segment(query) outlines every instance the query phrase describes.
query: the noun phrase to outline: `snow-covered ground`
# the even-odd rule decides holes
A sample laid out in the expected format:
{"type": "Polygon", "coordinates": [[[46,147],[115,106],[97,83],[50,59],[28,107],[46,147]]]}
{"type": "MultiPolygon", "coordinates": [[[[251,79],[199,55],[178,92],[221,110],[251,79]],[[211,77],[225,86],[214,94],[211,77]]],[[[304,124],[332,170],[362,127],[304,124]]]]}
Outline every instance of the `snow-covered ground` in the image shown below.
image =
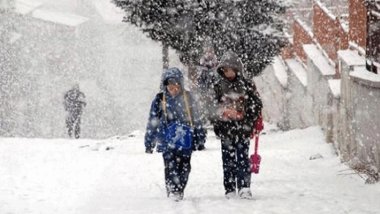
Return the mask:
{"type": "Polygon", "coordinates": [[[195,152],[192,157],[192,169],[189,182],[185,192],[185,199],[181,202],[174,202],[166,198],[163,175],[163,162],[160,153],[144,154],[143,131],[135,131],[128,136],[116,137],[104,140],[89,140],[0,138],[0,214],[45,214],[57,213],[67,214],[76,213],[80,214],[127,213],[237,213],[241,214],[264,213],[375,213],[380,213],[380,184],[366,185],[361,177],[354,173],[341,163],[331,147],[324,142],[322,133],[318,127],[314,127],[286,132],[277,131],[274,127],[267,125],[266,134],[261,136],[260,153],[263,159],[260,174],[252,176],[252,188],[255,200],[225,200],[223,187],[220,144],[211,131],[208,135],[207,151],[195,152]],[[308,158],[320,154],[323,158],[312,160],[308,158]]]}
{"type": "MultiPolygon", "coordinates": [[[[109,129],[120,128],[121,125],[127,125],[128,130],[140,129],[127,136],[115,137],[103,140],[82,139],[78,140],[58,139],[0,138],[0,214],[73,214],[178,213],[236,213],[240,214],[265,213],[332,213],[336,214],[350,213],[371,214],[380,213],[380,184],[365,185],[362,178],[340,162],[330,145],[325,143],[323,134],[318,127],[282,132],[267,124],[266,134],[261,136],[260,153],[263,159],[260,174],[252,176],[252,190],[254,194],[254,200],[225,200],[222,179],[222,171],[220,143],[210,131],[205,151],[195,152],[192,158],[192,170],[183,202],[174,202],[166,198],[163,174],[163,161],[160,154],[145,154],[143,143],[144,132],[141,128],[145,123],[150,103],[158,89],[161,67],[161,50],[159,45],[145,38],[136,28],[129,27],[123,45],[112,42],[121,40],[119,28],[112,25],[104,29],[116,29],[105,36],[105,56],[102,65],[113,73],[104,77],[113,94],[120,93],[124,95],[116,102],[121,106],[128,104],[128,108],[119,108],[132,117],[109,129]],[[319,155],[324,157],[312,160],[308,158],[319,155]],[[128,82],[118,81],[122,79],[127,76],[128,82]]],[[[62,12],[72,12],[83,2],[91,2],[86,0],[63,0],[58,2],[50,0],[41,0],[44,4],[44,8],[55,9],[62,12]]],[[[91,111],[91,97],[100,96],[92,81],[83,81],[83,87],[89,100],[82,127],[84,132],[96,132],[89,129],[96,124],[85,119],[91,111]]],[[[120,18],[110,15],[110,8],[104,4],[109,0],[99,0],[96,4],[97,10],[107,22],[120,18]]],[[[181,66],[173,52],[170,65],[181,66]]],[[[50,129],[53,125],[42,127],[50,129]]]]}

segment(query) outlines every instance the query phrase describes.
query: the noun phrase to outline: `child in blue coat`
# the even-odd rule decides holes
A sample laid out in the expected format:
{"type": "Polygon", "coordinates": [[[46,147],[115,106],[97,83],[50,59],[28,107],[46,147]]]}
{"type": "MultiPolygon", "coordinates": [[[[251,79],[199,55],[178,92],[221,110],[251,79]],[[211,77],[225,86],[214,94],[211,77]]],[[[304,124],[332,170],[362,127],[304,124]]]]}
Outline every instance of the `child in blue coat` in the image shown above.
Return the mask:
{"type": "Polygon", "coordinates": [[[202,147],[205,141],[205,131],[200,120],[197,106],[190,92],[185,90],[183,76],[182,72],[177,68],[170,68],[164,71],[161,87],[162,92],[157,94],[152,103],[145,137],[145,143],[146,153],[152,153],[155,146],[157,146],[157,151],[162,152],[164,161],[165,171],[165,183],[168,196],[176,201],[182,200],[184,195],[184,190],[186,186],[191,168],[190,162],[191,158],[192,150],[202,147]]]}

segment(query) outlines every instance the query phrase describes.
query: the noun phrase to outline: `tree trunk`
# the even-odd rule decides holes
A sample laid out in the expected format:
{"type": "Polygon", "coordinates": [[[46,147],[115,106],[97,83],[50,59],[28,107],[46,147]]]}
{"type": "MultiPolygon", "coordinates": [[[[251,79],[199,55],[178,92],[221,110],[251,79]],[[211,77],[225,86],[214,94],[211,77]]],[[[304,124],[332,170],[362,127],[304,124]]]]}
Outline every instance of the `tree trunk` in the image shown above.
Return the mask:
{"type": "Polygon", "coordinates": [[[162,55],[163,59],[162,57],[163,63],[163,69],[168,69],[169,67],[169,49],[168,45],[167,45],[164,43],[162,43],[162,55]]]}

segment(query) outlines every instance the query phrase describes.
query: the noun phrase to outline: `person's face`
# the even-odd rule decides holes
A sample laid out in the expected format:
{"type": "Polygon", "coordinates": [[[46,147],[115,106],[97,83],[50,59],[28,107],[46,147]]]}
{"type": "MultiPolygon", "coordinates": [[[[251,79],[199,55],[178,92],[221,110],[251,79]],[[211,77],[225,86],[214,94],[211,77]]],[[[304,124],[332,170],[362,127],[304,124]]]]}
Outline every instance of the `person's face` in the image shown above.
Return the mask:
{"type": "Polygon", "coordinates": [[[235,79],[236,75],[235,71],[231,68],[224,68],[223,70],[224,76],[229,80],[231,80],[235,79]]]}
{"type": "Polygon", "coordinates": [[[181,89],[180,84],[176,83],[170,83],[167,85],[167,89],[170,95],[173,96],[177,96],[181,91],[181,89]]]}

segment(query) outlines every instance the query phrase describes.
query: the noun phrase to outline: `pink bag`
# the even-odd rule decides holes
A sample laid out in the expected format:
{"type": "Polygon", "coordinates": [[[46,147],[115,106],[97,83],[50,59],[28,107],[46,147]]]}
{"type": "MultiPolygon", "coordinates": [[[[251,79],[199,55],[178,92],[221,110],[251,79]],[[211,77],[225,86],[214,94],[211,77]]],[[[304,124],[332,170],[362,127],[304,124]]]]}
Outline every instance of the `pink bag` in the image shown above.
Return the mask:
{"type": "Polygon", "coordinates": [[[260,164],[261,160],[261,156],[258,153],[258,149],[259,133],[257,133],[254,135],[255,141],[254,154],[253,154],[250,156],[251,172],[252,173],[258,174],[259,172],[260,164]]]}

